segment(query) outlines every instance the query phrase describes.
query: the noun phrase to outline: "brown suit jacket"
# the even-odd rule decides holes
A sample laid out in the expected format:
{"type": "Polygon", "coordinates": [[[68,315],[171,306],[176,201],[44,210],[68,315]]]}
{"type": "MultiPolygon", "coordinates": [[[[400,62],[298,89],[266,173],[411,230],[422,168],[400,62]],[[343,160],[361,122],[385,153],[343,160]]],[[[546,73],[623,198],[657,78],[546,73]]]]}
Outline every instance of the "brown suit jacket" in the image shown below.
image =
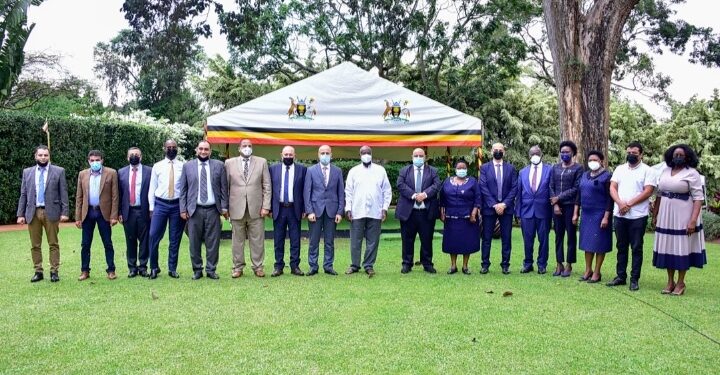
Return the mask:
{"type": "Polygon", "coordinates": [[[244,177],[242,157],[236,157],[226,160],[225,165],[225,170],[227,175],[229,194],[229,209],[230,219],[237,220],[243,219],[247,207],[251,219],[259,218],[261,209],[265,209],[269,211],[271,208],[271,182],[270,175],[266,159],[255,156],[250,156],[249,174],[247,181],[244,177]]]}
{"type": "MultiPolygon", "coordinates": [[[[108,167],[103,167],[100,184],[100,207],[103,217],[107,221],[118,219],[119,196],[118,183],[118,178],[116,170],[108,167]]],[[[76,193],[75,221],[84,221],[87,215],[89,204],[89,193],[90,169],[86,169],[79,172],[76,193]]]]}

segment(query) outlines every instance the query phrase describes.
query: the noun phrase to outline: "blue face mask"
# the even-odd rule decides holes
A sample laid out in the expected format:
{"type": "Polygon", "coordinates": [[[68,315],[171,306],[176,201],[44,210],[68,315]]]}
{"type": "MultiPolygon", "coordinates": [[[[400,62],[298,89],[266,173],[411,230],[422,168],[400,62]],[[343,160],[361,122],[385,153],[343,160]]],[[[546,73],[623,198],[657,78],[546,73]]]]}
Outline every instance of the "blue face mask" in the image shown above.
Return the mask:
{"type": "Polygon", "coordinates": [[[456,175],[461,178],[465,178],[467,175],[467,169],[456,169],[456,175]]]}
{"type": "Polygon", "coordinates": [[[329,164],[331,160],[331,156],[329,155],[320,155],[320,156],[319,160],[322,165],[327,165],[329,164]]]}
{"type": "Polygon", "coordinates": [[[415,167],[422,167],[424,164],[424,158],[422,157],[413,157],[413,163],[415,167]]]}
{"type": "Polygon", "coordinates": [[[563,162],[569,162],[571,160],[572,156],[571,154],[567,154],[563,153],[564,154],[560,154],[560,157],[563,162]]]}
{"type": "Polygon", "coordinates": [[[95,162],[90,162],[90,167],[92,171],[97,172],[102,168],[102,163],[99,161],[93,161],[95,162]]]}

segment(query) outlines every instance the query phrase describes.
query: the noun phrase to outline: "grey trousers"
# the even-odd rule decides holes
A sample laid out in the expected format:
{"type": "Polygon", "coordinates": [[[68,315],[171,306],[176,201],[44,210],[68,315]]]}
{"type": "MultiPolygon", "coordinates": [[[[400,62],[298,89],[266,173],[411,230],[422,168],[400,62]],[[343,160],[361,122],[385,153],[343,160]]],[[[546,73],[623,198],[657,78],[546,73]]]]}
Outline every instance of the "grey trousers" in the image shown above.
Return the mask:
{"type": "Polygon", "coordinates": [[[203,267],[203,261],[201,251],[201,246],[204,240],[206,250],[206,272],[215,272],[218,263],[221,228],[220,214],[215,207],[202,208],[198,206],[195,211],[188,221],[188,231],[190,255],[193,271],[201,271],[203,267]]]}
{"type": "Polygon", "coordinates": [[[370,218],[354,218],[351,222],[350,238],[351,242],[351,267],[356,270],[360,269],[360,261],[363,237],[366,242],[366,250],[362,265],[364,269],[372,269],[376,260],[379,241],[381,231],[381,220],[370,218]]]}

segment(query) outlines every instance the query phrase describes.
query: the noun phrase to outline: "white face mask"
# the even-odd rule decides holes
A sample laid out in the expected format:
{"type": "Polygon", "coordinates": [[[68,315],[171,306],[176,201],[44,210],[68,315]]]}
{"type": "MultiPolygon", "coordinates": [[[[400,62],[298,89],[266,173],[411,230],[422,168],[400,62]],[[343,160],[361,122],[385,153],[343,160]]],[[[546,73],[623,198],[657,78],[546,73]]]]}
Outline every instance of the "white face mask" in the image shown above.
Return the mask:
{"type": "Polygon", "coordinates": [[[601,165],[600,164],[599,162],[595,161],[589,161],[588,163],[588,167],[593,171],[595,171],[599,169],[601,165]]]}
{"type": "Polygon", "coordinates": [[[541,157],[538,155],[533,155],[530,159],[531,163],[535,165],[539,164],[541,161],[541,157]]]}
{"type": "Polygon", "coordinates": [[[361,161],[366,164],[370,163],[372,160],[372,155],[370,154],[365,154],[361,155],[361,161]]]}
{"type": "Polygon", "coordinates": [[[246,157],[248,157],[252,155],[252,147],[242,147],[241,149],[241,153],[246,157]]]}

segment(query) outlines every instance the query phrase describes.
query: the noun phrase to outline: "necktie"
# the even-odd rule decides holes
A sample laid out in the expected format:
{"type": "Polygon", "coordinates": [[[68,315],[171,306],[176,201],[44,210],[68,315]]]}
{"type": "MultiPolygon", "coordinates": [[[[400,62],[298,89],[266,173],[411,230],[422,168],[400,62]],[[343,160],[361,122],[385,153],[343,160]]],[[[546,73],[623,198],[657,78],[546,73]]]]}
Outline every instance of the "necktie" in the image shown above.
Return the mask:
{"type": "Polygon", "coordinates": [[[325,166],[322,168],[323,172],[324,182],[324,186],[327,187],[328,183],[328,167],[325,166]]]}
{"type": "Polygon", "coordinates": [[[498,201],[502,201],[502,190],[503,184],[502,177],[501,164],[496,164],[496,170],[497,190],[497,199],[498,201]]]}
{"type": "Polygon", "coordinates": [[[169,169],[168,190],[168,199],[174,199],[174,192],[175,194],[174,187],[175,182],[174,179],[174,168],[173,163],[174,162],[170,161],[169,165],[169,169]]]}
{"type": "MultiPolygon", "coordinates": [[[[417,168],[416,178],[415,185],[415,192],[418,193],[422,192],[422,170],[421,168],[417,168]]],[[[415,204],[416,208],[420,206],[420,202],[419,204],[416,200],[415,204]]]]}
{"type": "Polygon", "coordinates": [[[38,195],[37,199],[39,207],[40,206],[44,206],[45,204],[45,177],[44,179],[45,168],[40,168],[40,173],[38,181],[38,195]]]}
{"type": "Polygon", "coordinates": [[[244,179],[246,179],[247,180],[249,172],[249,158],[245,158],[243,159],[244,161],[243,169],[244,179]]]}
{"type": "Polygon", "coordinates": [[[135,206],[136,204],[136,187],[137,167],[133,167],[132,170],[132,174],[131,178],[130,187],[129,201],[131,206],[135,206]]]}
{"type": "Polygon", "coordinates": [[[290,203],[289,200],[289,178],[290,168],[288,165],[286,168],[284,179],[283,198],[283,202],[286,203],[290,203]]]}
{"type": "Polygon", "coordinates": [[[206,163],[202,161],[201,165],[200,186],[200,199],[201,203],[203,203],[207,202],[208,198],[207,183],[207,176],[206,163]]]}
{"type": "Polygon", "coordinates": [[[531,189],[533,193],[536,192],[537,188],[536,184],[537,182],[537,171],[538,167],[536,164],[534,167],[532,176],[531,181],[531,189]]]}

